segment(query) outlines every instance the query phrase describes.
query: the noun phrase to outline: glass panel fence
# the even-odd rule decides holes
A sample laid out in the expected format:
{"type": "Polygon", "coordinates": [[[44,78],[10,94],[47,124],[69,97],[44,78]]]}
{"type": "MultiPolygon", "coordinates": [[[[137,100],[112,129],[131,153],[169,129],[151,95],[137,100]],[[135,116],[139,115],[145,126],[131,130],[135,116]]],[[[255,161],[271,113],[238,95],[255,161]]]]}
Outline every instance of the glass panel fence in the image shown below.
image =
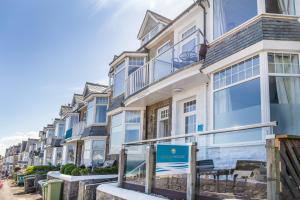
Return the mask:
{"type": "Polygon", "coordinates": [[[196,183],[196,195],[200,197],[216,197],[222,199],[230,199],[234,198],[241,199],[266,199],[267,189],[266,148],[262,138],[263,133],[261,129],[251,129],[253,130],[229,132],[219,134],[203,136],[197,136],[197,142],[196,171],[197,176],[196,183]],[[235,138],[241,138],[240,141],[235,138]],[[202,141],[204,141],[211,141],[208,143],[202,141]]]}
{"type": "Polygon", "coordinates": [[[145,188],[145,184],[146,164],[146,149],[148,145],[136,145],[132,146],[126,146],[125,149],[125,168],[123,184],[125,188],[136,190],[143,192],[144,192],[145,188]]]}

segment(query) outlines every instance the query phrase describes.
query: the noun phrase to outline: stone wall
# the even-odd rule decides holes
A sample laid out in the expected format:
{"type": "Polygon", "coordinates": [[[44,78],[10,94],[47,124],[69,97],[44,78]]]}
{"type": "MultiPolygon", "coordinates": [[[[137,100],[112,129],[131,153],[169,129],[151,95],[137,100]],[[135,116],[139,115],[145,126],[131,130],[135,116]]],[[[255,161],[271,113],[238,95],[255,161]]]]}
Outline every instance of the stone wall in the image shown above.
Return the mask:
{"type": "Polygon", "coordinates": [[[152,105],[146,107],[146,130],[145,139],[151,139],[156,138],[157,128],[157,110],[164,107],[169,106],[169,122],[168,126],[169,130],[168,131],[170,135],[171,133],[171,129],[172,123],[171,125],[172,119],[172,98],[170,98],[152,105]]]}
{"type": "Polygon", "coordinates": [[[100,185],[103,180],[90,180],[86,181],[80,181],[79,183],[78,196],[78,200],[95,200],[96,198],[96,188],[100,185]]]}
{"type": "Polygon", "coordinates": [[[107,193],[105,193],[101,191],[97,190],[96,200],[126,200],[121,198],[120,198],[107,193]]]}

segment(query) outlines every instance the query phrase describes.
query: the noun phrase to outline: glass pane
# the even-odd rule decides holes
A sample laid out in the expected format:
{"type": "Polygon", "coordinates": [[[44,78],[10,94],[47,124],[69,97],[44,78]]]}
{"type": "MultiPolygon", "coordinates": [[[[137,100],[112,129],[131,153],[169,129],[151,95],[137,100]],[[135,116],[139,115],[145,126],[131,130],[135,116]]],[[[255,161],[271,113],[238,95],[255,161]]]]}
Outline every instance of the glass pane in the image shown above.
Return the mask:
{"type": "Polygon", "coordinates": [[[257,141],[261,141],[262,139],[262,133],[260,129],[258,130],[248,130],[235,132],[229,133],[224,133],[216,134],[214,137],[214,144],[222,144],[231,143],[242,142],[257,141]]]}
{"type": "Polygon", "coordinates": [[[194,100],[184,103],[184,113],[191,112],[196,110],[196,100],[194,100]]]}
{"type": "Polygon", "coordinates": [[[214,12],[214,38],[216,38],[236,27],[245,22],[251,18],[257,15],[257,1],[255,0],[214,0],[214,6],[213,4],[214,12]]]}
{"type": "Polygon", "coordinates": [[[95,140],[94,142],[93,140],[93,145],[92,149],[95,150],[95,149],[99,150],[100,149],[104,149],[105,147],[105,141],[103,140],[95,140]]]}
{"type": "Polygon", "coordinates": [[[113,115],[112,118],[112,127],[118,126],[122,124],[122,113],[118,113],[120,114],[113,115]]]}
{"type": "Polygon", "coordinates": [[[196,131],[196,115],[193,115],[185,117],[185,133],[195,133],[196,131]]]}
{"type": "Polygon", "coordinates": [[[107,107],[106,105],[104,106],[96,106],[96,123],[105,123],[106,121],[106,117],[107,107]]]}
{"type": "Polygon", "coordinates": [[[93,164],[97,164],[100,162],[103,162],[104,160],[104,150],[93,150],[92,156],[93,164]],[[97,162],[98,160],[99,162],[97,162]]]}
{"type": "Polygon", "coordinates": [[[112,128],[111,134],[110,137],[110,154],[119,154],[121,149],[121,146],[123,142],[122,141],[122,126],[118,126],[120,127],[116,127],[112,128]]]}
{"type": "Polygon", "coordinates": [[[249,124],[257,123],[261,122],[261,111],[260,107],[261,103],[260,98],[260,83],[259,79],[255,79],[250,81],[239,84],[214,93],[214,120],[215,124],[214,125],[215,129],[225,128],[230,127],[249,124]]]}
{"type": "Polygon", "coordinates": [[[92,101],[88,103],[87,112],[87,124],[93,124],[94,122],[94,102],[92,101]]]}
{"type": "Polygon", "coordinates": [[[114,96],[116,96],[120,95],[124,92],[125,86],[125,69],[123,69],[115,75],[114,84],[114,96]]]}
{"type": "Polygon", "coordinates": [[[108,98],[106,97],[97,97],[96,100],[96,104],[108,104],[108,98]]]}
{"type": "Polygon", "coordinates": [[[300,135],[300,122],[299,124],[300,116],[300,77],[269,77],[270,91],[270,101],[271,121],[278,121],[278,126],[274,128],[275,133],[282,134],[284,133],[300,135]]]}
{"type": "Polygon", "coordinates": [[[266,12],[269,13],[283,14],[290,15],[294,15],[296,14],[295,5],[295,0],[265,0],[266,6],[266,12]]]}
{"type": "Polygon", "coordinates": [[[125,118],[126,123],[140,123],[140,111],[126,111],[126,120],[125,118]]]}
{"type": "Polygon", "coordinates": [[[129,124],[131,125],[126,125],[125,136],[125,142],[129,142],[138,141],[139,139],[139,133],[140,127],[139,123],[138,125],[129,124]]]}

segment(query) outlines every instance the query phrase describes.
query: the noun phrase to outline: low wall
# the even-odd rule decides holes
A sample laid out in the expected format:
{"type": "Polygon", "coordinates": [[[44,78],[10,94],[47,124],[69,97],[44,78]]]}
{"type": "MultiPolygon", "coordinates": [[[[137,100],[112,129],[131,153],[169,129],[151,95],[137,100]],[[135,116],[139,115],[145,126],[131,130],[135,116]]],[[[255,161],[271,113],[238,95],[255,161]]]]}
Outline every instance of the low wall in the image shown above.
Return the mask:
{"type": "MultiPolygon", "coordinates": [[[[48,175],[48,180],[53,179],[59,179],[64,181],[63,190],[63,200],[77,200],[79,197],[79,193],[82,197],[83,194],[84,196],[84,192],[79,192],[80,186],[80,182],[89,182],[89,181],[93,182],[93,181],[97,182],[102,182],[116,180],[117,176],[118,175],[102,175],[82,176],[73,176],[61,174],[58,172],[50,172],[46,175],[48,175]]],[[[90,189],[91,191],[93,187],[91,185],[90,189]]]]}

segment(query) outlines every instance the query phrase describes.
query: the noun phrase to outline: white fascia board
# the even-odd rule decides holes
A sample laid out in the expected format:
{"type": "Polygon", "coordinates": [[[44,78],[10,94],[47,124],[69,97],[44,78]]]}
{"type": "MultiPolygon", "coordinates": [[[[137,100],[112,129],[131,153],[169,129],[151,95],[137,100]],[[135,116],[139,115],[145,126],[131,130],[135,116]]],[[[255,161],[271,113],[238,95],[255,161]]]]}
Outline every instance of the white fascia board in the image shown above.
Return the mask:
{"type": "Polygon", "coordinates": [[[127,52],[125,53],[124,53],[111,63],[110,66],[113,67],[120,63],[127,57],[132,56],[141,57],[149,55],[147,53],[131,52],[127,52]]]}
{"type": "Polygon", "coordinates": [[[113,178],[117,178],[118,176],[117,174],[107,175],[98,175],[82,176],[74,176],[62,174],[58,171],[51,171],[47,173],[47,176],[50,176],[58,179],[67,181],[72,182],[86,180],[104,179],[113,178]]]}

